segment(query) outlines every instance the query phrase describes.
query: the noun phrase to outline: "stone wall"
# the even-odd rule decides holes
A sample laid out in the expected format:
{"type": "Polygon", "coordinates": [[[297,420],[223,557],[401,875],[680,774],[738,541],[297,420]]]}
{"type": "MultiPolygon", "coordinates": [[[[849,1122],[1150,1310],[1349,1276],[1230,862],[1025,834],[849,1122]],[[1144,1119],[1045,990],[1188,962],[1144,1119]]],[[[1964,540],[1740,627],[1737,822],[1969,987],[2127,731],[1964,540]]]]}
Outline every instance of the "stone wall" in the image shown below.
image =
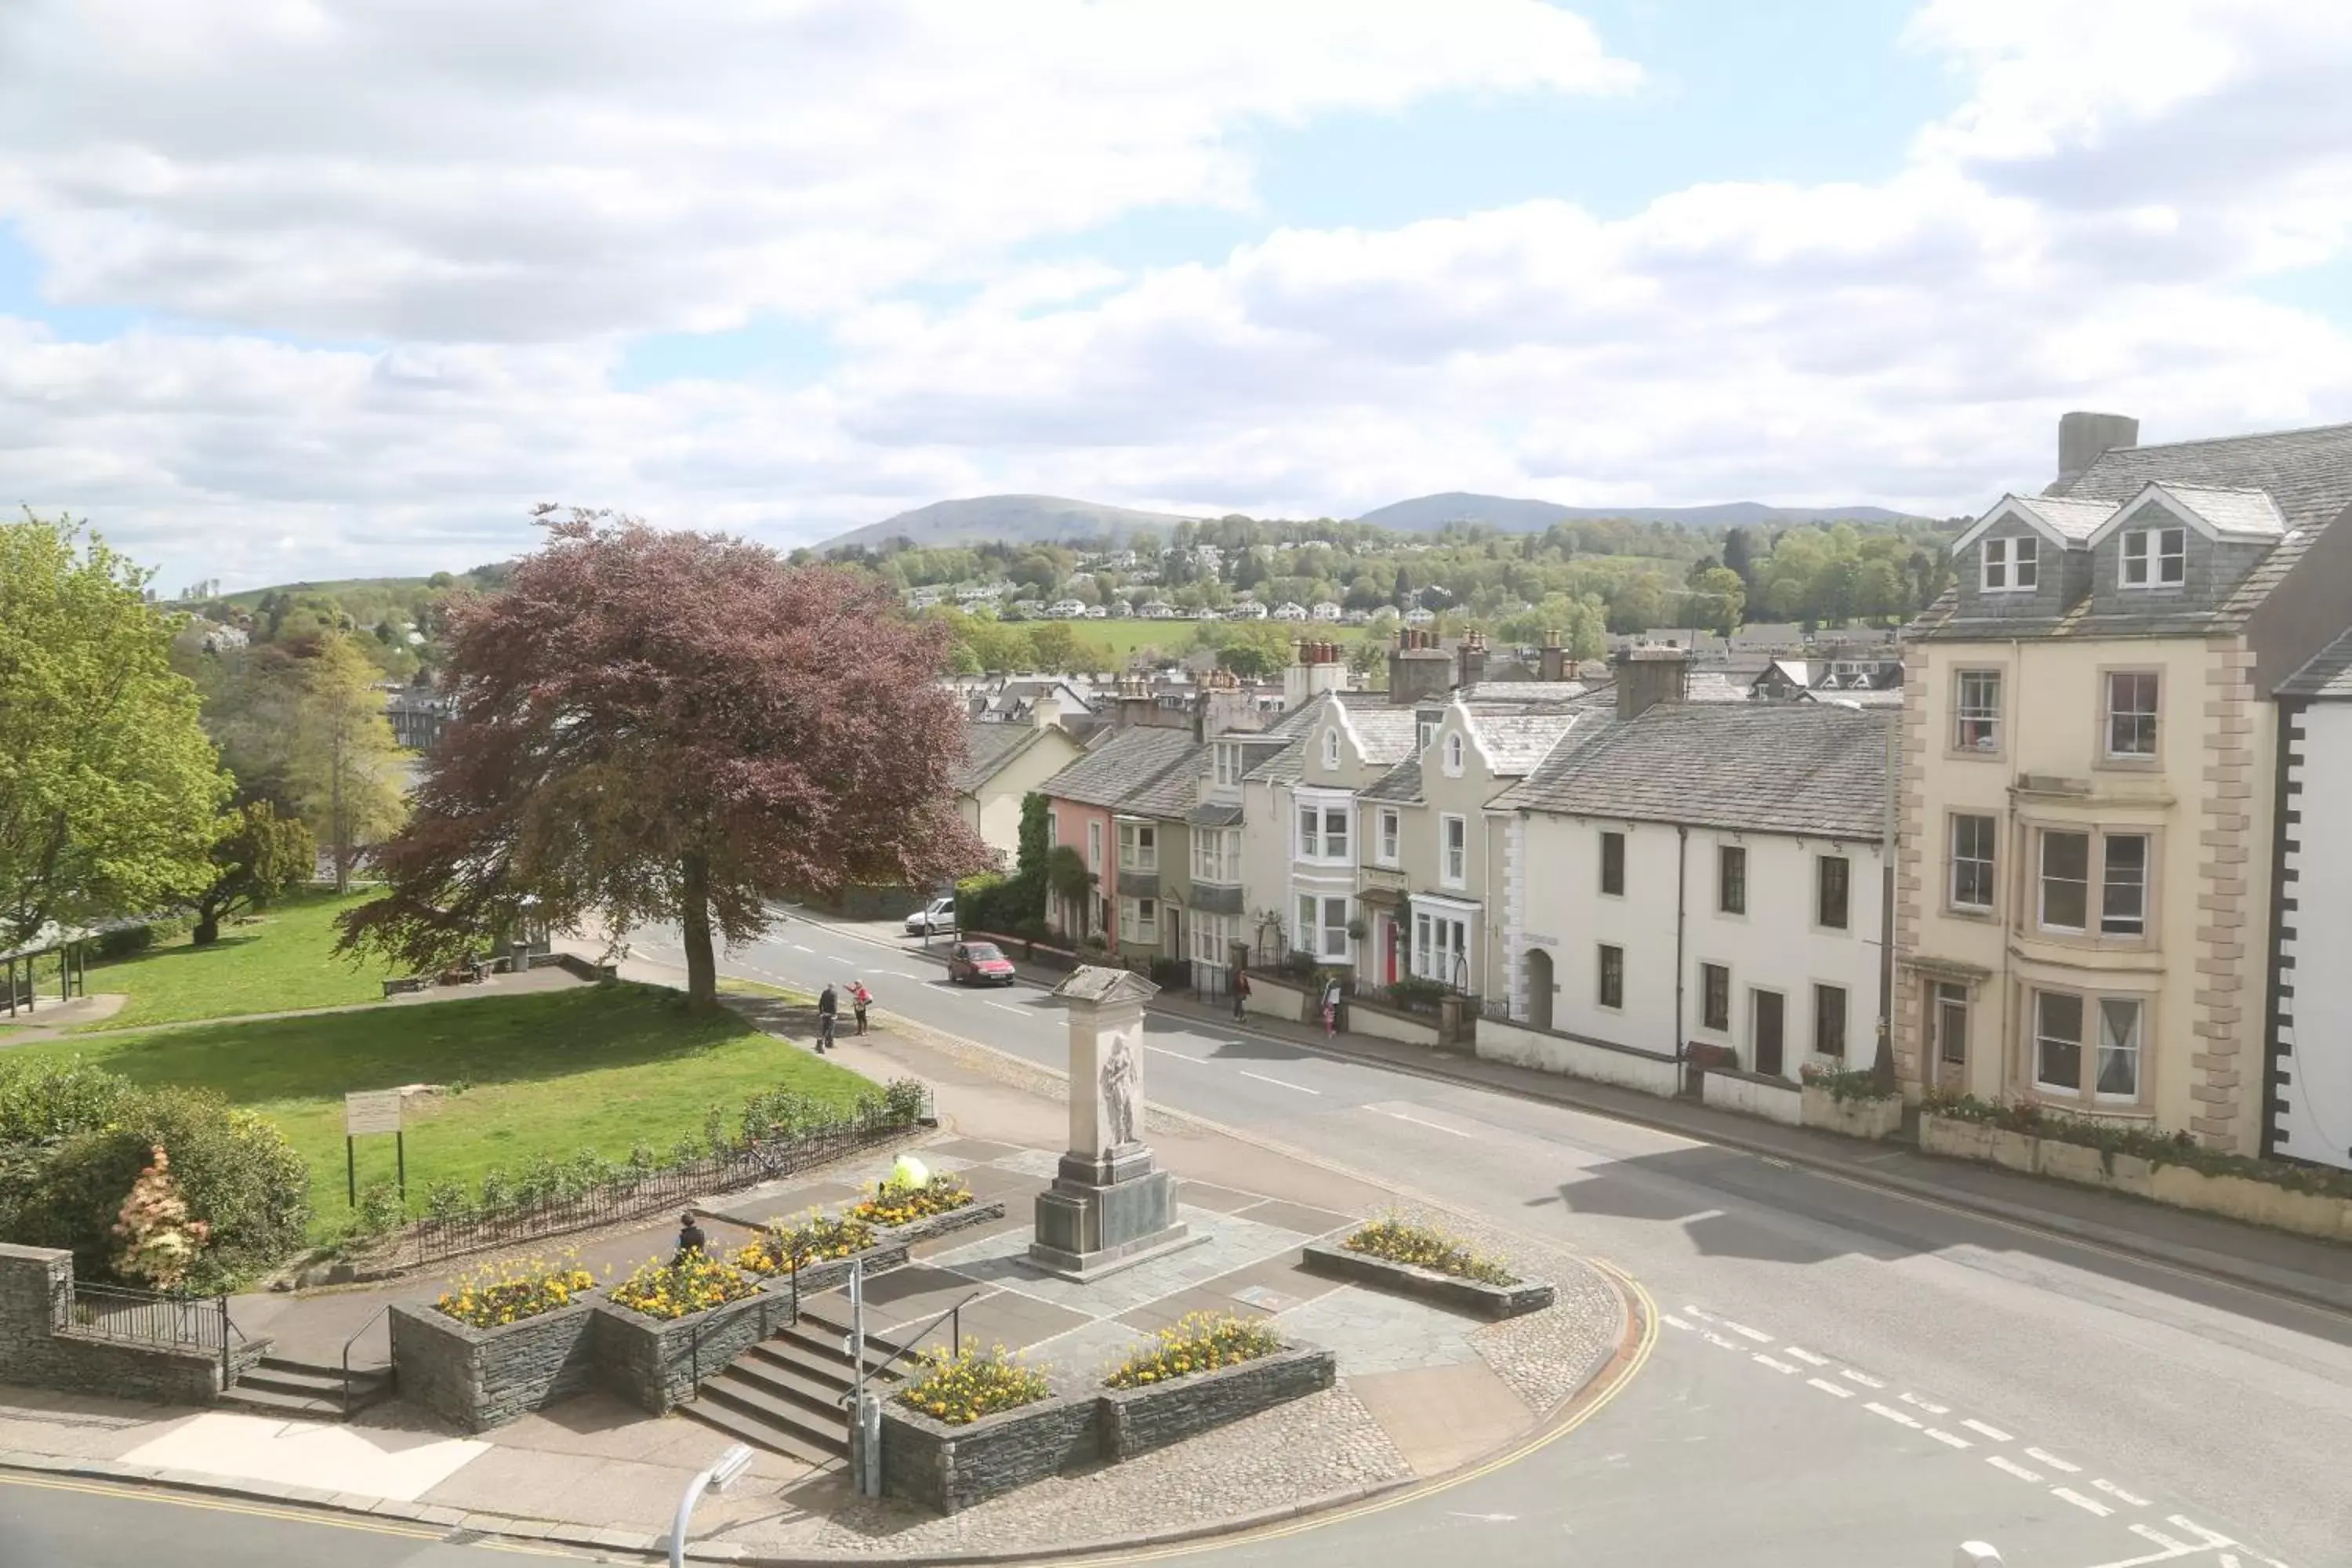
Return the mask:
{"type": "MultiPolygon", "coordinates": [[[[222,1389],[222,1363],[218,1352],[130,1342],[77,1331],[68,1324],[74,1278],[70,1251],[0,1243],[0,1378],[20,1384],[184,1405],[207,1405],[216,1400],[222,1389]]],[[[266,1337],[240,1343],[236,1360],[248,1363],[269,1347],[266,1337]]]]}
{"type": "Polygon", "coordinates": [[[1709,1069],[1702,1075],[1702,1100],[1708,1106],[1753,1115],[1790,1126],[1802,1125],[1803,1114],[1800,1086],[1784,1080],[1735,1070],[1709,1069]]]}
{"type": "Polygon", "coordinates": [[[587,1390],[597,1382],[593,1328],[603,1304],[592,1299],[502,1328],[480,1330],[460,1322],[426,1305],[393,1304],[389,1313],[392,1360],[399,1393],[467,1431],[483,1431],[587,1390]]]}
{"type": "Polygon", "coordinates": [[[1558,1032],[1487,1018],[1480,1021],[1475,1051],[1480,1058],[1621,1087],[1670,1099],[1680,1091],[1683,1066],[1675,1058],[1655,1055],[1558,1032]]]}
{"type": "Polygon", "coordinates": [[[1850,1099],[1841,1101],[1828,1089],[1807,1084],[1801,1091],[1802,1125],[1866,1141],[1881,1141],[1893,1135],[1902,1126],[1903,1104],[1899,1096],[1882,1099],[1850,1099]]]}
{"type": "Polygon", "coordinates": [[[908,1499],[941,1513],[952,1513],[1018,1488],[1094,1460],[1099,1453],[1098,1424],[1100,1402],[1091,1395],[1049,1399],[960,1426],[945,1425],[892,1400],[882,1411],[882,1467],[884,1494],[908,1499]]]}
{"type": "Polygon", "coordinates": [[[733,1358],[790,1321],[790,1300],[774,1293],[777,1283],[789,1292],[789,1280],[772,1281],[752,1297],[681,1320],[657,1320],[609,1301],[600,1302],[593,1317],[593,1356],[598,1384],[652,1415],[661,1415],[691,1396],[700,1381],[722,1371],[733,1358]]]}
{"type": "Polygon", "coordinates": [[[1328,1244],[1310,1244],[1304,1248],[1304,1261],[1310,1271],[1385,1289],[1435,1304],[1464,1310],[1496,1320],[1543,1310],[1554,1304],[1556,1289],[1549,1282],[1524,1279],[1507,1287],[1439,1274],[1328,1244]]]}
{"type": "Polygon", "coordinates": [[[1113,1462],[1120,1462],[1333,1385],[1337,1369],[1333,1352],[1307,1345],[1295,1345],[1265,1357],[1157,1385],[1103,1393],[1097,1424],[1101,1456],[1113,1462]]]}

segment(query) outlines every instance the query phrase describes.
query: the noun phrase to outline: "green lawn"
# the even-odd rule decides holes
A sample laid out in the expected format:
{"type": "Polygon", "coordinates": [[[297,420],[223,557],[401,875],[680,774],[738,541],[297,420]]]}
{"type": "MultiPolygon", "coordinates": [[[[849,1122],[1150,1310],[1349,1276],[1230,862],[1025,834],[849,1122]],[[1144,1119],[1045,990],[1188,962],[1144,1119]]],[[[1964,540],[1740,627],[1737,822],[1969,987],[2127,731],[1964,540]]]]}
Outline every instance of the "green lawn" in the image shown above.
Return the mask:
{"type": "MultiPolygon", "coordinates": [[[[1172,657],[1180,657],[1197,648],[1196,627],[1214,623],[1125,619],[1065,623],[1081,643],[1106,647],[1121,660],[1148,646],[1172,657]]],[[[1365,636],[1365,627],[1312,623],[1230,623],[1236,626],[1263,624],[1287,629],[1298,637],[1328,639],[1347,647],[1365,636]]],[[[1029,622],[1012,624],[1028,626],[1055,623],[1029,622]]]]}
{"type": "Polygon", "coordinates": [[[373,961],[357,965],[332,954],[334,917],[373,895],[358,893],[339,898],[330,894],[304,894],[278,902],[252,923],[224,926],[219,941],[199,949],[184,937],[133,957],[91,966],[87,979],[89,993],[125,993],[130,999],[118,1014],[84,1028],[116,1030],[158,1024],[376,1001],[389,968],[373,961]]]}
{"type": "MultiPolygon", "coordinates": [[[[405,1140],[412,1208],[421,1208],[425,1183],[438,1178],[474,1182],[492,1164],[515,1172],[538,1154],[564,1158],[588,1148],[619,1161],[640,1141],[660,1152],[702,1130],[708,1107],[722,1105],[731,1123],[750,1093],[783,1087],[847,1108],[871,1081],[759,1031],[733,1013],[691,1016],[667,988],[623,984],[373,1009],[308,1017],[198,1026],[153,1033],[16,1047],[26,1056],[81,1057],[144,1084],[205,1084],[278,1122],[311,1166],[316,1237],[333,1235],[346,1219],[342,1097],[348,1091],[425,1083],[447,1086],[444,1095],[412,1098],[405,1140]]],[[[358,1172],[362,1186],[394,1173],[393,1139],[362,1139],[358,1172]]]]}

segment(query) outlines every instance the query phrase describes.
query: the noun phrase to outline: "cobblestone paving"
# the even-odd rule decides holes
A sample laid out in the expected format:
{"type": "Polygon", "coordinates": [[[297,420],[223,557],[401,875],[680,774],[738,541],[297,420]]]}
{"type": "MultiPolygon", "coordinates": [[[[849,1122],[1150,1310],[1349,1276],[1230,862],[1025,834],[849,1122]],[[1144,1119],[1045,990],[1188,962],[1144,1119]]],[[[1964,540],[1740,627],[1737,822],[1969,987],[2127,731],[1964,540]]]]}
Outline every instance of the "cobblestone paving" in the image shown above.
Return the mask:
{"type": "MultiPolygon", "coordinates": [[[[930,1260],[940,1267],[1097,1318],[1112,1317],[1293,1249],[1308,1238],[1303,1234],[1180,1204],[1180,1216],[1203,1241],[1087,1284],[1053,1277],[1026,1261],[1030,1235],[1017,1230],[941,1252],[930,1260]]],[[[996,1163],[1011,1168],[1012,1160],[996,1163]]]]}

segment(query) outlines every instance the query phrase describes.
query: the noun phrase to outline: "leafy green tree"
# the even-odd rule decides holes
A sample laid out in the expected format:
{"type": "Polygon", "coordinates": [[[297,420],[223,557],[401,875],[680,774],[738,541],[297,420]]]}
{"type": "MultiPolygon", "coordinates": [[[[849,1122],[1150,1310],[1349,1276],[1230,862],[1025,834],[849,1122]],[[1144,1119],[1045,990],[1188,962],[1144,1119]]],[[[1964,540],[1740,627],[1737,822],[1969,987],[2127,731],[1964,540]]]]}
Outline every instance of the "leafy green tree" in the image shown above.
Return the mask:
{"type": "Polygon", "coordinates": [[[1746,598],[1746,587],[1737,574],[1727,568],[1717,566],[1700,574],[1693,584],[1695,594],[1706,614],[1707,626],[1728,638],[1740,624],[1746,598]]]}
{"type": "Polygon", "coordinates": [[[1045,885],[1056,902],[1059,918],[1055,923],[1064,932],[1083,937],[1090,925],[1087,917],[1087,902],[1097,879],[1075,845],[1055,845],[1048,851],[1045,862],[1045,885]],[[1071,911],[1076,910],[1075,927],[1071,911]]]}
{"type": "Polygon", "coordinates": [[[173,625],[143,598],[151,575],[70,520],[46,521],[28,512],[23,520],[0,525],[0,948],[19,945],[47,923],[152,910],[201,888],[210,879],[215,814],[231,788],[199,721],[199,697],[194,683],[172,668],[173,625]]]}
{"type": "Polygon", "coordinates": [[[404,817],[404,762],[390,728],[382,694],[375,689],[376,670],[349,636],[321,637],[310,657],[299,660],[288,771],[297,797],[318,840],[327,846],[332,858],[337,891],[345,891],[359,852],[397,828],[404,817]]]}
{"type": "Polygon", "coordinates": [[[268,803],[256,800],[224,817],[210,856],[215,874],[212,882],[187,900],[196,919],[192,936],[193,945],[206,945],[217,941],[221,921],[232,914],[266,907],[269,901],[300,885],[316,865],[316,841],[308,826],[298,817],[281,816],[268,803]]]}

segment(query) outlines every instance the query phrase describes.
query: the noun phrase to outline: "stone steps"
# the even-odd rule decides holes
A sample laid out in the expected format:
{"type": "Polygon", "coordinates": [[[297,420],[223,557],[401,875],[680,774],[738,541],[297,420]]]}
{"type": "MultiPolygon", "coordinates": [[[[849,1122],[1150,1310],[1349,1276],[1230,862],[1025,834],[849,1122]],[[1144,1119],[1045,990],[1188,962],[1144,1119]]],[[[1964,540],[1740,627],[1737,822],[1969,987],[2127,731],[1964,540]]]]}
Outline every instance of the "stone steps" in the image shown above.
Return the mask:
{"type": "Polygon", "coordinates": [[[351,1377],[349,1406],[345,1403],[345,1385],[341,1368],[266,1356],[244,1370],[220,1397],[221,1405],[265,1414],[341,1421],[393,1396],[393,1377],[388,1368],[353,1368],[351,1377]]]}
{"type": "MultiPolygon", "coordinates": [[[[849,1333],[845,1327],[804,1312],[801,1321],[747,1349],[726,1368],[700,1384],[694,1400],[678,1407],[681,1414],[759,1447],[820,1467],[845,1458],[848,1452],[848,1396],[854,1385],[855,1372],[842,1347],[849,1333]]],[[[896,1371],[868,1377],[869,1387],[886,1390],[900,1381],[896,1371]]],[[[877,1362],[893,1349],[868,1334],[869,1355],[877,1362]]]]}

